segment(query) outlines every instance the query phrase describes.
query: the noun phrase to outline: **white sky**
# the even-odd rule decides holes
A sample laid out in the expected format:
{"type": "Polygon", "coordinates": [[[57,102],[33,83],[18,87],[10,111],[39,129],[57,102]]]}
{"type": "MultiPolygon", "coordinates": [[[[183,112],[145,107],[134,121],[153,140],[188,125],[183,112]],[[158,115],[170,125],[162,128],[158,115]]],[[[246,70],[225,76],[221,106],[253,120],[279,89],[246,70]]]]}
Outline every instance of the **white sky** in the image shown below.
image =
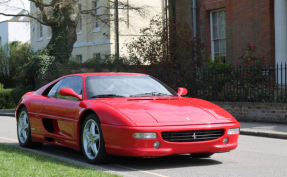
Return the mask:
{"type": "MultiPolygon", "coordinates": [[[[22,9],[28,10],[29,12],[30,8],[30,1],[26,0],[0,0],[0,12],[3,13],[11,14],[15,14],[19,13],[22,9]]],[[[8,20],[14,17],[9,17],[1,15],[0,16],[0,22],[3,21],[8,20]]]]}

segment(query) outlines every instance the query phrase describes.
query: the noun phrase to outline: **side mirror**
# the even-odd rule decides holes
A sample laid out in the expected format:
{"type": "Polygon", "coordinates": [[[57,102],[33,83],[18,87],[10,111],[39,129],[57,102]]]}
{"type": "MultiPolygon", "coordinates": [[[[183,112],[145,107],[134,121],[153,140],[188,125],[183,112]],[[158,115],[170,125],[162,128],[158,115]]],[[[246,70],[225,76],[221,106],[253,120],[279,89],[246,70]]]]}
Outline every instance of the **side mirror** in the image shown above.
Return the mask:
{"type": "Polygon", "coordinates": [[[59,94],[62,96],[69,96],[77,98],[80,100],[82,100],[82,95],[77,95],[79,94],[75,93],[73,89],[69,88],[62,88],[61,90],[60,88],[59,94]]]}
{"type": "Polygon", "coordinates": [[[178,90],[178,94],[177,92],[178,96],[185,95],[188,93],[187,89],[182,87],[179,87],[178,90]]]}

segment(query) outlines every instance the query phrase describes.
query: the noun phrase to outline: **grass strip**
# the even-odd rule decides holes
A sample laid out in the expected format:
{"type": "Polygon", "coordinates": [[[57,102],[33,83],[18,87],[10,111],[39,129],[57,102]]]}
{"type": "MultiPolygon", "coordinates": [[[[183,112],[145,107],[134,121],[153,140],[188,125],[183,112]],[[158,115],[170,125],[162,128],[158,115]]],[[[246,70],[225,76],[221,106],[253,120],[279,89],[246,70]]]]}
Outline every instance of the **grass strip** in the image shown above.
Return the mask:
{"type": "Polygon", "coordinates": [[[112,174],[107,173],[86,167],[78,165],[48,156],[44,155],[41,155],[15,147],[2,144],[0,144],[0,177],[15,176],[19,176],[23,177],[27,176],[55,176],[59,177],[66,176],[86,176],[107,177],[118,177],[118,175],[112,174]]]}

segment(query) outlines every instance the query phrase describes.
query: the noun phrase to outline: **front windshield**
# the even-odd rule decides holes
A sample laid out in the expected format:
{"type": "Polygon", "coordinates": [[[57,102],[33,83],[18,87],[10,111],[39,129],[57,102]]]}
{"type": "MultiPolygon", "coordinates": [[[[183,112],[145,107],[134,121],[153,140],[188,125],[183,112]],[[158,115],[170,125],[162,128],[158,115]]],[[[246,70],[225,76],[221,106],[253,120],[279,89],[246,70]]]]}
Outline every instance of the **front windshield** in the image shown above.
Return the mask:
{"type": "Polygon", "coordinates": [[[163,84],[149,76],[143,75],[105,75],[101,76],[90,76],[86,77],[86,90],[88,99],[102,98],[117,97],[132,97],[153,96],[177,96],[176,92],[175,92],[167,86],[163,84]]]}

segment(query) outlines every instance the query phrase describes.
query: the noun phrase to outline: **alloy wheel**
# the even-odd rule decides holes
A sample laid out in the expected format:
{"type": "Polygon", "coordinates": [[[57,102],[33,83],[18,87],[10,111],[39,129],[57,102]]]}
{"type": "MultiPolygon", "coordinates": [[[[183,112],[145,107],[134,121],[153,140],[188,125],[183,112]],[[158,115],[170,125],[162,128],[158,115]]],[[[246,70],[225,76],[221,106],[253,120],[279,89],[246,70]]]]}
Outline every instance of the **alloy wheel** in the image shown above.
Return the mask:
{"type": "Polygon", "coordinates": [[[27,113],[24,111],[22,111],[19,117],[18,122],[18,132],[19,140],[22,142],[20,143],[25,143],[28,137],[29,129],[29,121],[27,113]]]}
{"type": "Polygon", "coordinates": [[[100,133],[99,128],[96,122],[92,119],[91,119],[87,121],[83,130],[83,146],[86,156],[91,160],[96,158],[98,154],[100,145],[100,133]]]}

